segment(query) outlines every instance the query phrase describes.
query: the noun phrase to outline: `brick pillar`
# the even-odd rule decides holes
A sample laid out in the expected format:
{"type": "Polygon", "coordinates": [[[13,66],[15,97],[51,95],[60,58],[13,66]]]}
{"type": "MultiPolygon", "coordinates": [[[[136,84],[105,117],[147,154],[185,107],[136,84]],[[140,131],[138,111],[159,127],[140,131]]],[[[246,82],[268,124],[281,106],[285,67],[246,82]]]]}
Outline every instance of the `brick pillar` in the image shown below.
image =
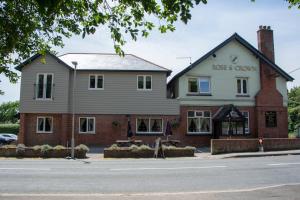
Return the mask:
{"type": "Polygon", "coordinates": [[[67,114],[62,114],[61,117],[61,129],[60,133],[61,135],[60,140],[60,144],[64,146],[68,145],[67,144],[68,136],[68,131],[70,131],[69,122],[69,115],[67,114]]]}
{"type": "Polygon", "coordinates": [[[20,126],[19,130],[18,139],[17,143],[20,144],[25,144],[25,138],[26,122],[26,114],[24,113],[20,113],[20,126]]]}

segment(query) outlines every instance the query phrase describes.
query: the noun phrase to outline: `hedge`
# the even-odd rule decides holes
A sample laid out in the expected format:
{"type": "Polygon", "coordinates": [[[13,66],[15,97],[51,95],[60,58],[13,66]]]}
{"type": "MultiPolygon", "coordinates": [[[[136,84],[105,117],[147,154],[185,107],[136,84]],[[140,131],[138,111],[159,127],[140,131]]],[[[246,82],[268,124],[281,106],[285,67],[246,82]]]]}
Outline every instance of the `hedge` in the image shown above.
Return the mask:
{"type": "Polygon", "coordinates": [[[19,130],[19,124],[0,124],[0,133],[9,133],[18,134],[19,130]]]}

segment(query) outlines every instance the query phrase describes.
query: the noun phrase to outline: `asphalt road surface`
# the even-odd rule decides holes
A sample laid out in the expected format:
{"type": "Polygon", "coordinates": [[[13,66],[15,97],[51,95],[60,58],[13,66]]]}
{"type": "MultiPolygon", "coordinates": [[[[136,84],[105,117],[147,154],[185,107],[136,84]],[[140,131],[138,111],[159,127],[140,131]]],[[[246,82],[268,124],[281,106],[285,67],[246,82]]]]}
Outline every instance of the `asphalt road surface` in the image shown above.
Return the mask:
{"type": "Polygon", "coordinates": [[[216,199],[300,199],[300,156],[278,156],[273,157],[222,159],[202,159],[196,158],[164,159],[134,159],[112,160],[65,160],[59,159],[37,160],[0,159],[0,199],[20,200],[39,199],[55,200],[64,199],[152,199],[216,199]]]}

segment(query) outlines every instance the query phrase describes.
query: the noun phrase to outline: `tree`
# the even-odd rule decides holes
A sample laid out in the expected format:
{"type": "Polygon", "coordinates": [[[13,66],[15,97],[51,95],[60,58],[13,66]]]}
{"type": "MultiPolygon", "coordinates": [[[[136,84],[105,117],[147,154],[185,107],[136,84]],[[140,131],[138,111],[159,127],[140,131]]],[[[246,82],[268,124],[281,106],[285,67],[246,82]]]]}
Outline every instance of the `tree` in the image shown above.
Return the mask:
{"type": "MultiPolygon", "coordinates": [[[[11,82],[16,82],[18,78],[17,74],[11,70],[10,66],[20,64],[22,60],[26,59],[33,54],[38,53],[44,54],[54,46],[63,47],[63,38],[69,38],[74,35],[82,35],[83,38],[87,35],[95,33],[97,27],[102,26],[107,26],[111,33],[111,37],[114,43],[115,51],[121,55],[124,54],[121,48],[125,43],[125,35],[129,35],[131,39],[136,40],[138,36],[147,37],[150,31],[156,28],[162,33],[175,30],[174,22],[180,20],[186,24],[191,18],[190,10],[196,5],[201,3],[206,4],[208,0],[12,0],[0,0],[0,73],[8,77],[11,82]]],[[[291,6],[300,6],[300,0],[287,0],[291,6]]]]}
{"type": "Polygon", "coordinates": [[[296,128],[300,126],[300,85],[299,87],[295,87],[291,89],[288,93],[288,104],[289,122],[289,132],[294,132],[296,128]]]}
{"type": "Polygon", "coordinates": [[[16,102],[12,102],[2,103],[0,106],[0,123],[16,123],[18,120],[17,113],[18,115],[19,109],[19,101],[14,101],[16,102]]]}

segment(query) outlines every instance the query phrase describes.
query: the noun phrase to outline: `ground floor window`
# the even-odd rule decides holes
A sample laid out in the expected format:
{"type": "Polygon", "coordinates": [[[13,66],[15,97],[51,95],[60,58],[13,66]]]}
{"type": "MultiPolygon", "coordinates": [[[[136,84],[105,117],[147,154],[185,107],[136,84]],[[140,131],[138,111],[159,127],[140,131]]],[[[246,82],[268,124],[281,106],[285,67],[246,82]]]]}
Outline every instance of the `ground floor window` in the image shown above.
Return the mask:
{"type": "Polygon", "coordinates": [[[200,133],[198,134],[207,133],[211,133],[211,112],[209,111],[188,111],[187,116],[187,131],[188,133],[195,134],[200,133]]]}
{"type": "Polygon", "coordinates": [[[80,117],[79,120],[79,132],[82,133],[95,133],[95,117],[80,117]]]}
{"type": "Polygon", "coordinates": [[[153,118],[141,117],[136,119],[136,132],[139,133],[163,133],[163,120],[160,118],[153,118]]]}
{"type": "Polygon", "coordinates": [[[265,119],[266,127],[277,127],[277,118],[276,111],[268,111],[266,112],[265,113],[265,119]]]}
{"type": "Polygon", "coordinates": [[[53,122],[53,118],[51,117],[37,117],[37,132],[40,133],[52,133],[53,122]]]}

